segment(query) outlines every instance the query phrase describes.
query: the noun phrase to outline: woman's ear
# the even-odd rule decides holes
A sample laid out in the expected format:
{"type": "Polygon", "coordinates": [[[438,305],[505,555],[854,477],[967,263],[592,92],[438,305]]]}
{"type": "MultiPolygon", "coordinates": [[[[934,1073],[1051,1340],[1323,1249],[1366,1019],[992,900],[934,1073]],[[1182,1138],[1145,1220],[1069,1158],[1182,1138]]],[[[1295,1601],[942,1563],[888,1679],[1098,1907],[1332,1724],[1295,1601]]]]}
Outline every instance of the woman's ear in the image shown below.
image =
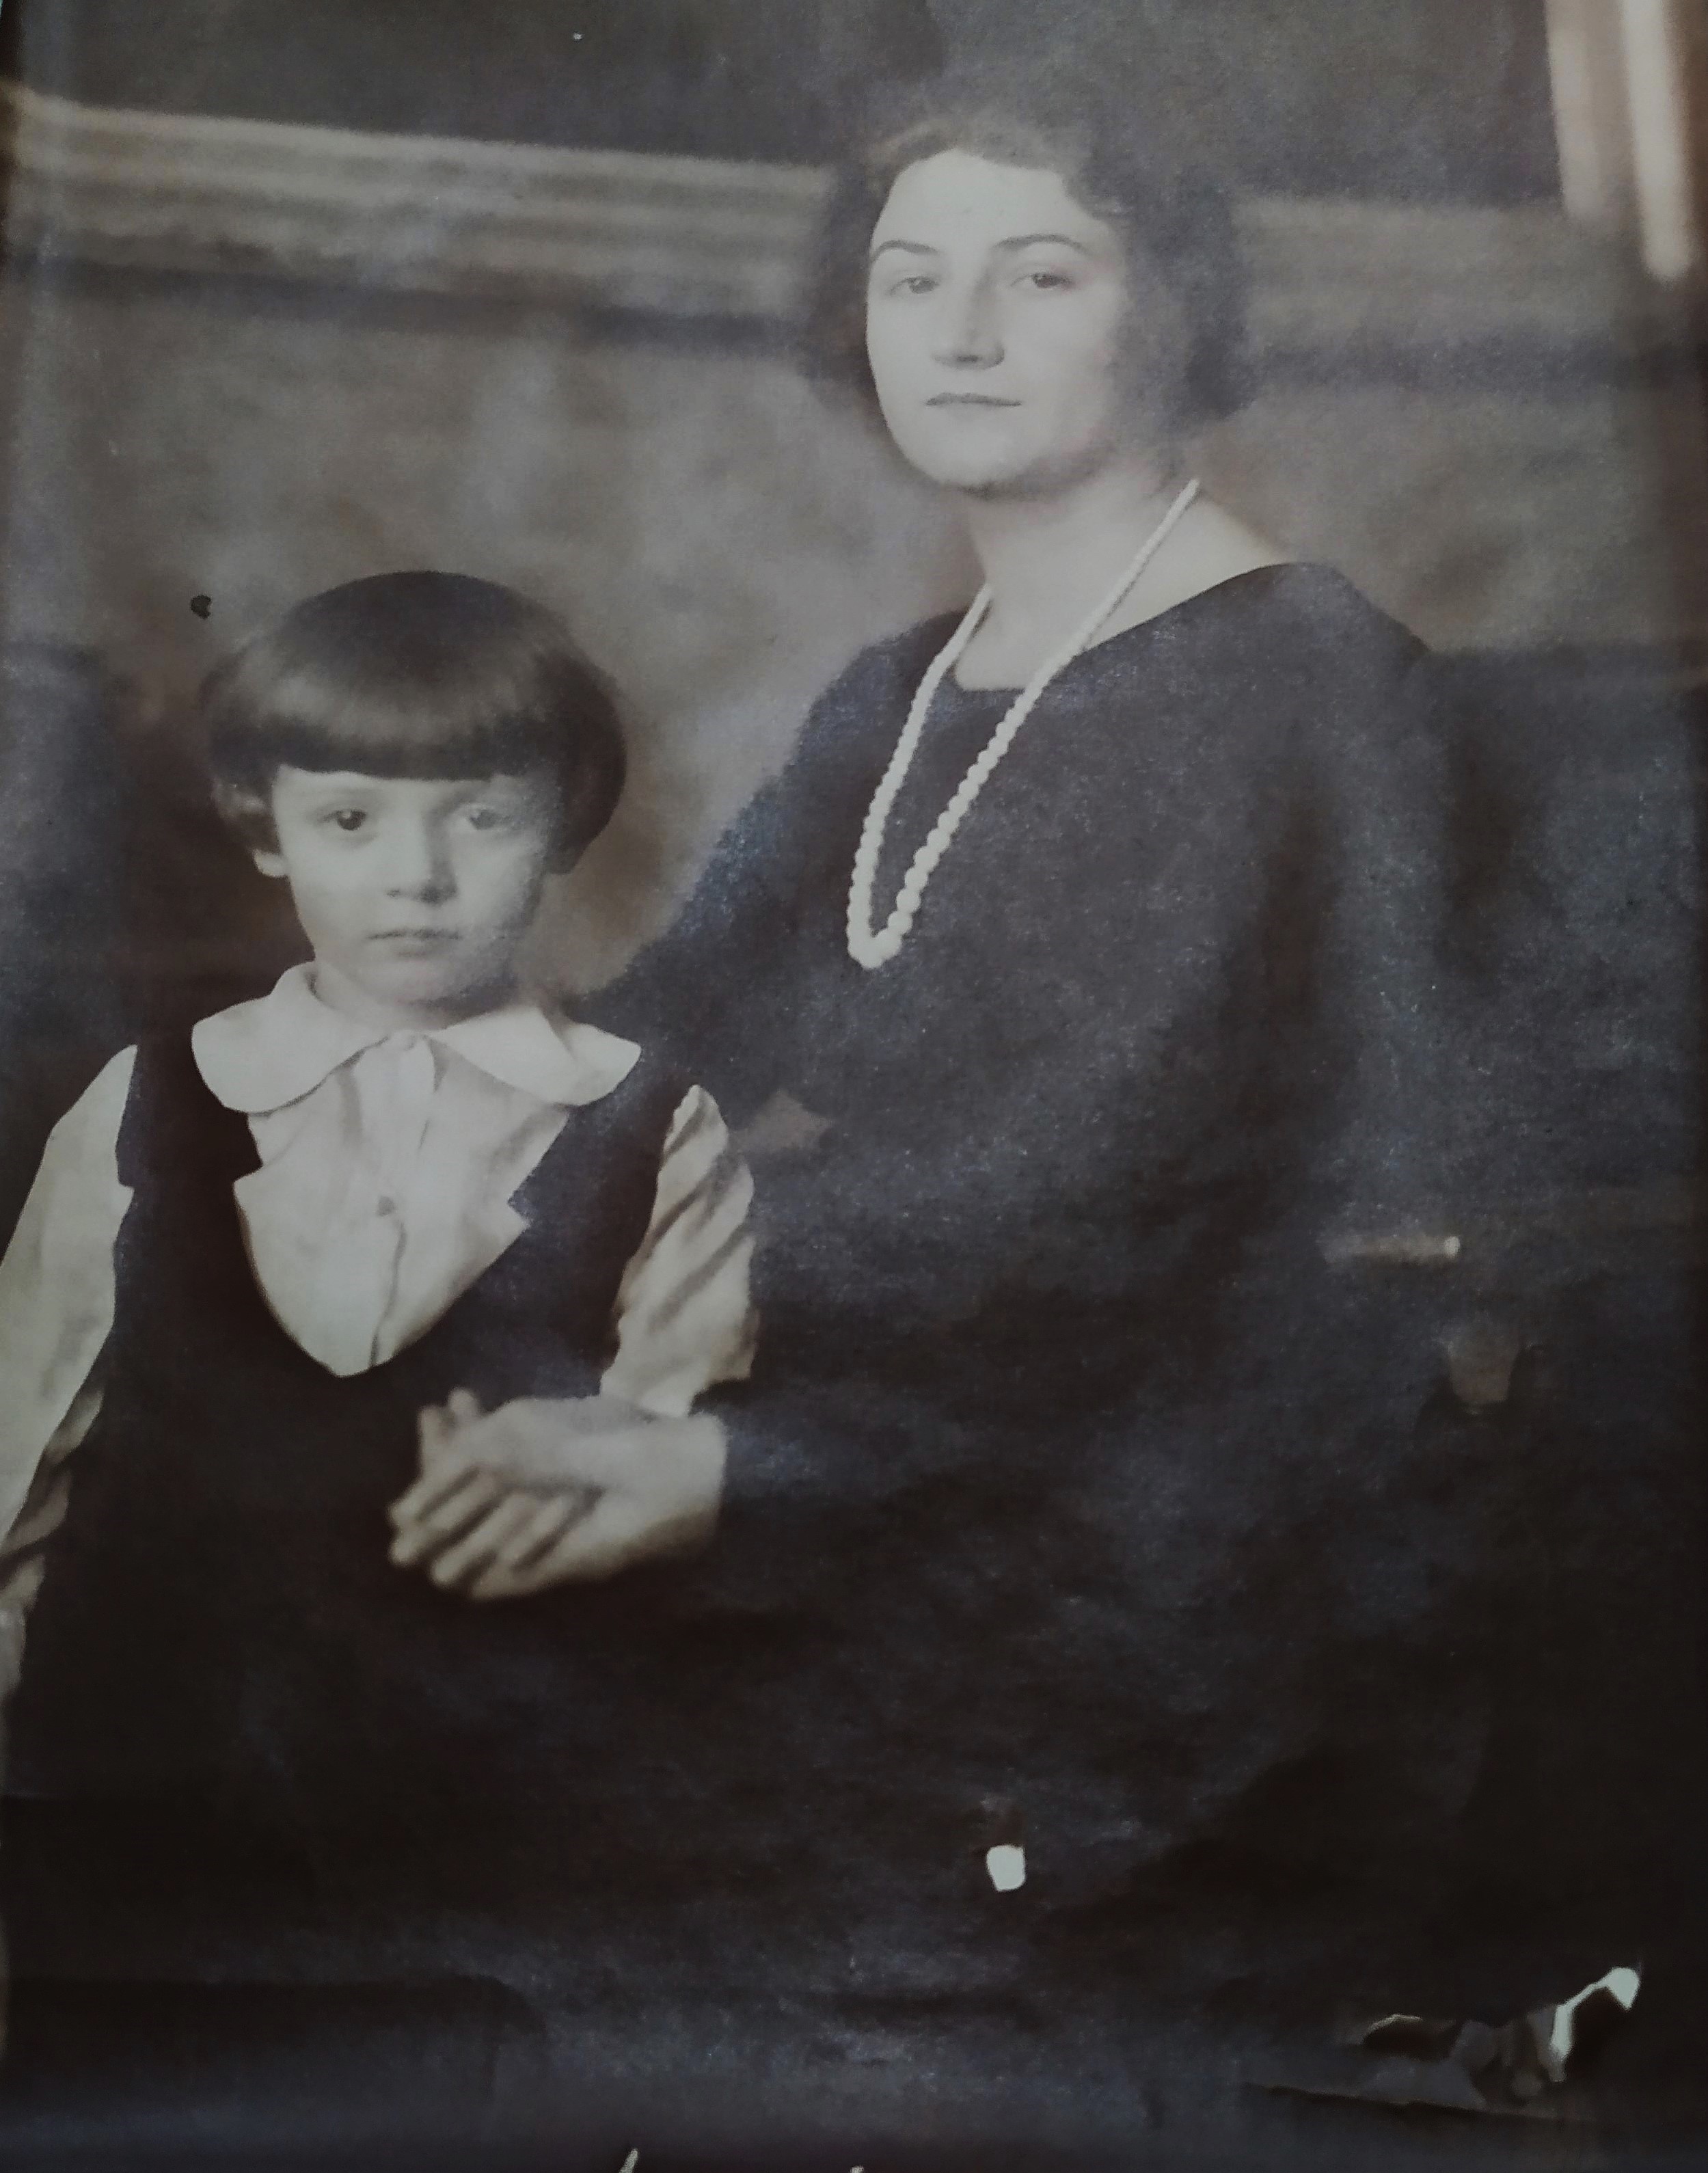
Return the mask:
{"type": "Polygon", "coordinates": [[[269,797],[251,785],[224,779],[213,782],[214,805],[224,821],[248,849],[259,871],[271,877],[283,878],[287,869],[279,851],[269,797]]]}

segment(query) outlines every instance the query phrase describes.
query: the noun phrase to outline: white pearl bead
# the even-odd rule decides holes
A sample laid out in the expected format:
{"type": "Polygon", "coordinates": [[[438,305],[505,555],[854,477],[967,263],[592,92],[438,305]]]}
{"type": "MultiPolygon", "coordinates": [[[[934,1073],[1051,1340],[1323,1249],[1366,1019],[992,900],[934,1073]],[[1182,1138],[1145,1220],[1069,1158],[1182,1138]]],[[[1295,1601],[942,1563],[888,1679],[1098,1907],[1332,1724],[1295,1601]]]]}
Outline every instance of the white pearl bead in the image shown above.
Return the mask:
{"type": "Polygon", "coordinates": [[[1121,602],[1199,493],[1194,478],[1187,483],[1113,588],[1063,647],[1048,661],[1014,702],[965,774],[906,872],[892,915],[880,933],[870,930],[871,895],[889,815],[917,751],[931,702],[945,678],[983,621],[992,597],[988,585],[982,589],[945,647],[931,662],[917,689],[894,753],[871,801],[854,857],[847,918],[848,948],[854,960],[870,969],[894,957],[913,923],[926,884],[983,787],[1053,679],[1078,656],[1121,602]]]}

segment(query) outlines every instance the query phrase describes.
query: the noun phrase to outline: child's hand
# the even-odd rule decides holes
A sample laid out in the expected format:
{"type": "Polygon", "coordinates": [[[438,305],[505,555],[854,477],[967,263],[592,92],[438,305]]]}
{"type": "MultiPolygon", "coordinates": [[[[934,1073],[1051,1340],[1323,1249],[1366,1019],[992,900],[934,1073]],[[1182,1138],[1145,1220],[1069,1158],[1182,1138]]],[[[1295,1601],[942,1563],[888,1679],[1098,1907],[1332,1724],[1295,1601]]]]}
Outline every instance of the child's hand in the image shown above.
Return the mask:
{"type": "Polygon", "coordinates": [[[520,1483],[498,1462],[472,1455],[473,1435],[486,1416],[471,1393],[459,1388],[442,1407],[423,1407],[418,1420],[422,1477],[390,1509],[396,1535],[390,1556],[400,1566],[423,1568],[445,1587],[471,1590],[476,1582],[504,1583],[505,1593],[482,1591],[482,1598],[537,1588],[521,1580],[594,1500],[591,1490],[520,1483]]]}
{"type": "Polygon", "coordinates": [[[607,1577],[633,1564],[698,1545],[710,1534],[721,1492],[725,1446],[722,1426],[709,1417],[659,1418],[614,1398],[518,1399],[487,1415],[467,1392],[456,1391],[445,1406],[420,1414],[423,1477],[392,1507],[394,1562],[423,1568],[440,1585],[481,1599],[525,1595],[560,1582],[607,1577]]]}

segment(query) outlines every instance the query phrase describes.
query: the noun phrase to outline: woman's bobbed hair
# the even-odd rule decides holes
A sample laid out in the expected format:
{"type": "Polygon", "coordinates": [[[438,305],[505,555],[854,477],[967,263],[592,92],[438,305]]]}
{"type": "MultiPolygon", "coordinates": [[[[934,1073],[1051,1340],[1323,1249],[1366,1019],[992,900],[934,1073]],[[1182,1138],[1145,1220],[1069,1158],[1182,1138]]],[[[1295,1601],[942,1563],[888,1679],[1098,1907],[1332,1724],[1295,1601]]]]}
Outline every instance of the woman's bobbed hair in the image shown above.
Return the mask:
{"type": "Polygon", "coordinates": [[[466,575],[410,570],[356,580],[307,599],[235,651],[204,682],[199,703],[204,747],[219,810],[249,845],[271,845],[271,786],[280,766],[398,777],[466,778],[546,768],[561,789],[563,853],[573,856],[606,825],[624,785],[625,751],[617,707],[605,681],[552,612],[509,588],[466,575]]]}
{"type": "Polygon", "coordinates": [[[1085,209],[1109,224],[1128,245],[1135,293],[1159,275],[1182,310],[1186,333],[1175,420],[1183,429],[1206,424],[1234,412],[1249,396],[1245,353],[1246,272],[1231,205],[1215,179],[1183,152],[1174,122],[1085,84],[1070,86],[1034,75],[982,71],[916,88],[874,116],[856,148],[838,169],[822,212],[803,325],[806,365],[816,378],[850,387],[874,408],[877,400],[865,343],[867,267],[871,235],[895,182],[908,167],[945,151],[962,150],[995,162],[1053,170],[1085,209]]]}

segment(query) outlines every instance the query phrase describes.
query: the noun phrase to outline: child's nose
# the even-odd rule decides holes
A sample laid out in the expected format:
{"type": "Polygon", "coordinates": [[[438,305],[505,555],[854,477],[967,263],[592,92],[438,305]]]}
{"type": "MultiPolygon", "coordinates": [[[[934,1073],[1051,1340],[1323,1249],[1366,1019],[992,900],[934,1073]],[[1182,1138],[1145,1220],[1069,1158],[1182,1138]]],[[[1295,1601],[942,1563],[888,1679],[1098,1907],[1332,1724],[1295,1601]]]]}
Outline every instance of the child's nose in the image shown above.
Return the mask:
{"type": "Polygon", "coordinates": [[[454,873],[447,841],[436,826],[424,823],[402,825],[394,838],[388,887],[395,893],[434,902],[449,896],[455,888],[454,873]]]}

